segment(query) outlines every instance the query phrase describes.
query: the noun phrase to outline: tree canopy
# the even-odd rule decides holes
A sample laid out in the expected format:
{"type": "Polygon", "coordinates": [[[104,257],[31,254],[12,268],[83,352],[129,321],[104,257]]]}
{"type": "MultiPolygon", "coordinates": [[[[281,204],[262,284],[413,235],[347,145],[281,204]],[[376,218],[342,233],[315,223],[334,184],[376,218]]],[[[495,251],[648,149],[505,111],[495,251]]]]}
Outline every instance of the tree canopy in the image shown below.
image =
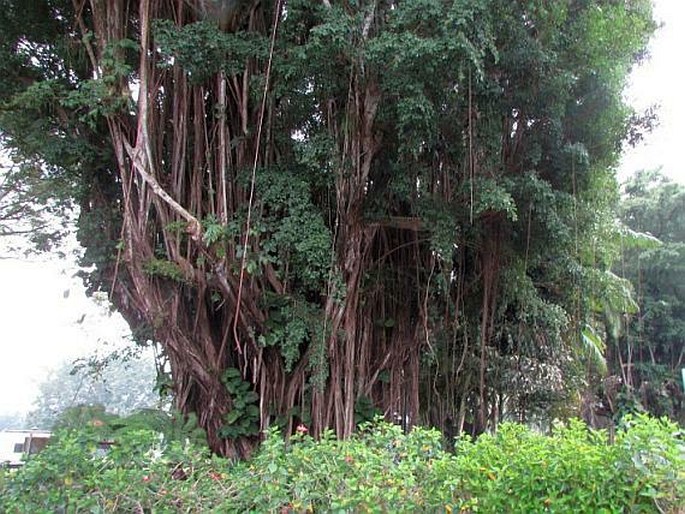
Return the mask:
{"type": "Polygon", "coordinates": [[[70,225],[71,203],[69,198],[55,193],[53,181],[48,179],[41,167],[31,163],[15,164],[4,161],[4,156],[0,153],[0,234],[3,250],[11,252],[20,249],[29,252],[34,250],[47,251],[54,249],[66,233],[70,225]],[[21,244],[22,239],[30,241],[29,245],[21,244]]]}
{"type": "Polygon", "coordinates": [[[329,427],[344,438],[376,410],[409,426],[426,422],[450,434],[466,429],[478,433],[507,418],[526,420],[572,401],[601,342],[595,335],[600,311],[632,311],[630,284],[610,271],[618,246],[616,225],[607,214],[619,194],[613,171],[623,141],[641,122],[622,102],[621,93],[629,68],[641,58],[654,25],[649,0],[367,0],[277,1],[159,0],[40,0],[30,3],[5,0],[1,15],[0,128],[17,161],[39,163],[64,182],[80,207],[79,230],[91,290],[107,290],[139,339],[159,341],[170,361],[176,405],[186,413],[195,412],[215,452],[235,456],[248,455],[260,432],[277,423],[289,433],[301,422],[316,436],[329,427]]]}
{"type": "Polygon", "coordinates": [[[155,407],[159,403],[159,396],[154,392],[155,366],[151,359],[132,358],[124,360],[112,359],[90,363],[86,361],[65,363],[51,372],[40,385],[40,392],[34,403],[33,409],[27,416],[26,425],[46,429],[52,429],[56,421],[70,409],[87,406],[99,406],[113,414],[128,415],[138,410],[155,407]]]}
{"type": "Polygon", "coordinates": [[[658,244],[625,247],[621,260],[616,262],[615,268],[635,284],[639,313],[626,322],[612,352],[613,370],[623,386],[622,408],[626,410],[637,408],[644,409],[657,416],[667,416],[685,422],[685,398],[680,386],[682,369],[685,363],[685,186],[669,180],[657,171],[641,171],[630,178],[623,188],[625,197],[621,204],[621,217],[626,226],[636,232],[649,234],[658,240],[658,244]]]}

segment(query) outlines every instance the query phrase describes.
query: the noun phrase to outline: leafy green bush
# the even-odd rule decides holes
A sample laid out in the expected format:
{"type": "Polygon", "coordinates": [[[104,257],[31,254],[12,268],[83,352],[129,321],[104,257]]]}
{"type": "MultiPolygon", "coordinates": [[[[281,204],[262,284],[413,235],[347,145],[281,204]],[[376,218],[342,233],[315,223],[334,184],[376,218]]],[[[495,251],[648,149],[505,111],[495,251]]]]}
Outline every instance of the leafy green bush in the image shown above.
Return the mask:
{"type": "Polygon", "coordinates": [[[103,452],[99,431],[90,430],[63,432],[39,455],[29,460],[21,470],[14,472],[6,471],[0,483],[0,512],[34,513],[45,512],[207,512],[212,510],[224,487],[217,481],[220,471],[226,464],[195,446],[172,441],[167,443],[154,430],[132,429],[118,432],[116,440],[103,452]]]}
{"type": "Polygon", "coordinates": [[[685,490],[678,481],[683,479],[683,457],[673,436],[676,427],[665,421],[658,421],[644,417],[635,422],[629,418],[624,428],[618,430],[614,444],[609,444],[606,432],[589,430],[581,422],[573,420],[567,425],[558,425],[551,436],[537,434],[519,425],[504,423],[496,435],[483,435],[474,443],[463,439],[458,442],[452,469],[456,474],[457,507],[478,505],[479,510],[487,512],[648,512],[667,507],[675,512],[677,498],[684,499],[685,490]],[[636,465],[643,457],[654,467],[636,465]]]}
{"type": "Polygon", "coordinates": [[[473,512],[607,512],[679,512],[685,504],[685,448],[676,436],[677,426],[667,421],[640,416],[625,418],[610,445],[606,433],[590,430],[578,420],[556,426],[551,435],[541,435],[517,424],[503,424],[495,435],[486,434],[474,441],[465,436],[457,440],[455,453],[443,451],[439,432],[418,427],[407,435],[397,426],[381,422],[363,425],[358,434],[343,442],[326,433],[318,442],[301,432],[285,441],[275,429],[270,431],[257,454],[250,461],[236,463],[214,457],[189,442],[168,441],[156,431],[137,428],[119,429],[109,452],[100,456],[95,450],[102,434],[95,429],[61,432],[42,454],[30,459],[21,470],[0,475],[0,512],[473,512]]]}

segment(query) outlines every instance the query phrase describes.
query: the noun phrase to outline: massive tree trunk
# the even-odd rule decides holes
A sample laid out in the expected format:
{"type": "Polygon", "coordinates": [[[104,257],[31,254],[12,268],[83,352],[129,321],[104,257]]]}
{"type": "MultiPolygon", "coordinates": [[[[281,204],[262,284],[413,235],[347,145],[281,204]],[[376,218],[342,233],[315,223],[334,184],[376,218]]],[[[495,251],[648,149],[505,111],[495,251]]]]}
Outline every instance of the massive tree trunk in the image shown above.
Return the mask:
{"type": "MultiPolygon", "coordinates": [[[[373,124],[381,95],[373,79],[359,74],[351,78],[348,99],[333,117],[347,120],[344,129],[331,128],[331,134],[339,143],[340,163],[336,173],[336,228],[331,273],[341,276],[340,286],[328,285],[322,330],[330,379],[314,387],[310,385],[312,344],[289,372],[278,349],[267,347],[257,339],[266,332],[269,313],[263,302],[265,294],[290,295],[283,273],[268,262],[260,264],[260,274],[249,269],[247,258],[259,252],[259,241],[251,231],[250,220],[256,201],[253,195],[256,168],[272,164],[279,151],[270,135],[276,114],[269,96],[271,57],[248,58],[240,71],[214,73],[203,81],[189,75],[177,62],[169,66],[162,62],[152,34],[154,19],[172,20],[175,27],[183,29],[208,10],[186,0],[94,1],[76,2],[82,28],[92,21],[97,43],[85,43],[94,68],[105,75],[125,59],[125,38],[135,39],[141,48],[135,85],[128,76],[118,76],[112,87],[124,98],[136,87],[135,112],[116,112],[107,118],[119,176],[122,222],[120,251],[108,274],[114,301],[135,330],[143,328],[162,345],[170,361],[176,405],[185,413],[195,412],[214,452],[240,458],[248,455],[259,433],[279,416],[286,416],[286,431],[298,420],[310,419],[314,434],[332,426],[340,436],[350,435],[355,428],[355,401],[370,385],[369,364],[356,361],[359,355],[372,355],[373,333],[364,325],[361,285],[375,230],[363,220],[363,202],[379,138],[373,124]],[[240,223],[237,234],[210,236],[207,230],[227,230],[228,223],[240,223]],[[257,99],[250,89],[255,78],[263,81],[263,97],[257,99]],[[252,183],[241,182],[239,174],[252,169],[252,183]],[[244,402],[250,391],[257,393],[258,401],[244,402]]],[[[245,32],[275,38],[283,5],[257,2],[243,7],[239,22],[245,32]]],[[[364,22],[363,37],[368,37],[376,11],[371,8],[364,22]]]]}
{"type": "MultiPolygon", "coordinates": [[[[185,413],[195,412],[214,452],[239,458],[249,454],[260,432],[279,419],[285,419],[284,429],[290,433],[296,423],[307,422],[315,436],[330,427],[344,438],[356,429],[358,401],[369,401],[390,419],[400,420],[407,428],[420,421],[420,368],[422,352],[430,345],[430,281],[436,267],[436,254],[426,243],[427,229],[404,208],[388,212],[399,217],[370,221],[365,213],[370,188],[383,186],[385,172],[376,159],[385,133],[376,118],[384,97],[374,70],[367,67],[362,54],[346,56],[347,90],[326,100],[325,124],[336,154],[329,158],[334,187],[333,206],[326,214],[332,234],[328,278],[319,301],[317,291],[296,293],[285,262],[257,261],[258,273],[248,260],[260,254],[262,242],[249,223],[275,207],[259,203],[260,190],[255,191],[257,169],[274,166],[289,149],[276,143],[277,102],[272,93],[271,61],[283,4],[260,2],[245,5],[236,22],[244,32],[271,42],[269,50],[247,58],[241,69],[226,71],[222,66],[205,78],[201,69],[188,73],[178,58],[164,58],[152,33],[154,19],[172,20],[172,30],[196,29],[192,23],[209,12],[198,3],[182,0],[98,1],[77,5],[83,19],[91,15],[97,44],[86,43],[95,70],[112,74],[110,67],[126,59],[125,38],[135,39],[141,45],[135,83],[127,76],[118,76],[112,86],[118,95],[127,96],[136,86],[135,112],[116,112],[107,118],[118,169],[122,218],[121,249],[109,274],[113,298],[134,328],[144,327],[162,345],[170,361],[176,405],[185,413]],[[309,334],[307,347],[289,364],[284,353],[264,342],[274,328],[268,299],[275,296],[296,304],[303,295],[319,303],[321,330],[309,334]],[[228,234],[231,223],[239,229],[228,234]],[[253,88],[257,79],[263,89],[253,88]],[[326,380],[313,380],[317,373],[326,380]],[[375,272],[376,287],[370,283],[375,272]]],[[[480,388],[481,412],[484,408],[484,361],[496,285],[490,264],[483,262],[488,276],[482,323],[480,388]]],[[[362,6],[356,44],[363,49],[384,21],[374,1],[362,6]]],[[[449,173],[438,173],[431,189],[449,200],[449,173]]],[[[219,30],[202,37],[224,41],[219,30]]]]}
{"type": "MultiPolygon", "coordinates": [[[[142,0],[138,3],[123,1],[93,2],[78,5],[78,13],[91,16],[97,43],[89,47],[94,69],[106,74],[126,37],[138,40],[141,48],[136,84],[121,76],[114,86],[122,97],[137,86],[135,112],[109,115],[109,128],[118,167],[122,217],[121,249],[109,277],[114,300],[134,329],[149,327],[149,336],[160,342],[170,361],[176,404],[184,413],[196,412],[201,426],[206,430],[211,448],[219,454],[241,457],[248,455],[260,427],[268,423],[270,403],[278,400],[285,378],[276,371],[281,368],[278,355],[255,344],[255,335],[264,326],[265,314],[257,305],[259,294],[267,285],[236,267],[237,240],[209,241],[201,222],[211,218],[225,226],[248,202],[250,190],[235,183],[238,171],[263,162],[264,154],[252,131],[262,122],[260,104],[248,99],[249,80],[257,71],[255,59],[247,62],[242,72],[228,77],[220,72],[202,83],[193,82],[178,65],[163,70],[151,35],[153,19],[166,18],[181,26],[196,19],[199,6],[183,1],[142,0]],[[249,422],[230,438],[221,433],[237,398],[227,387],[225,373],[228,368],[239,369],[241,379],[261,394],[260,417],[244,412],[249,422]]],[[[246,22],[251,30],[264,30],[266,11],[254,8],[246,22]]]]}

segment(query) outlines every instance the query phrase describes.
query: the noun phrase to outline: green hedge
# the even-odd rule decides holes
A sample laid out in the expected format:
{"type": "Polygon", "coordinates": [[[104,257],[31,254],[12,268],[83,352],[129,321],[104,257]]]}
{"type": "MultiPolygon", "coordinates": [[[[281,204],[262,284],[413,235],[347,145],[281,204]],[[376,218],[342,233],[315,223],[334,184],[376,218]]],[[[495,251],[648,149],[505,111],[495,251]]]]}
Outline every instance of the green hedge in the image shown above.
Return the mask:
{"type": "Polygon", "coordinates": [[[341,442],[328,433],[319,442],[300,434],[285,442],[279,433],[271,431],[252,461],[236,463],[214,457],[191,445],[164,441],[156,431],[136,429],[120,430],[110,452],[104,457],[95,453],[99,434],[82,431],[61,432],[43,453],[28,461],[22,470],[0,474],[0,512],[388,512],[475,512],[568,513],[681,512],[685,505],[684,448],[675,424],[642,416],[624,419],[613,444],[608,444],[606,433],[589,430],[579,421],[557,426],[551,435],[541,435],[517,424],[503,424],[495,435],[484,435],[472,442],[468,437],[458,439],[454,454],[443,451],[439,432],[418,428],[405,436],[399,427],[380,422],[365,427],[352,439],[341,442]]]}

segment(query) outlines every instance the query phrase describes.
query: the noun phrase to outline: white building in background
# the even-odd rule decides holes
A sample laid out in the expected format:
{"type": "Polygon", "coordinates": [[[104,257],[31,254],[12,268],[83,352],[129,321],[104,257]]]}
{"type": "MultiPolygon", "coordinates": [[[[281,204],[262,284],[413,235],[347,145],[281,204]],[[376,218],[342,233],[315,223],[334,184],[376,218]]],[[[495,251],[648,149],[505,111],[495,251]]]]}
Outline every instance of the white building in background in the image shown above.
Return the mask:
{"type": "Polygon", "coordinates": [[[50,439],[51,433],[47,431],[37,430],[5,430],[0,432],[0,465],[8,465],[12,467],[22,466],[25,455],[31,455],[37,453],[43,449],[50,439]]]}

